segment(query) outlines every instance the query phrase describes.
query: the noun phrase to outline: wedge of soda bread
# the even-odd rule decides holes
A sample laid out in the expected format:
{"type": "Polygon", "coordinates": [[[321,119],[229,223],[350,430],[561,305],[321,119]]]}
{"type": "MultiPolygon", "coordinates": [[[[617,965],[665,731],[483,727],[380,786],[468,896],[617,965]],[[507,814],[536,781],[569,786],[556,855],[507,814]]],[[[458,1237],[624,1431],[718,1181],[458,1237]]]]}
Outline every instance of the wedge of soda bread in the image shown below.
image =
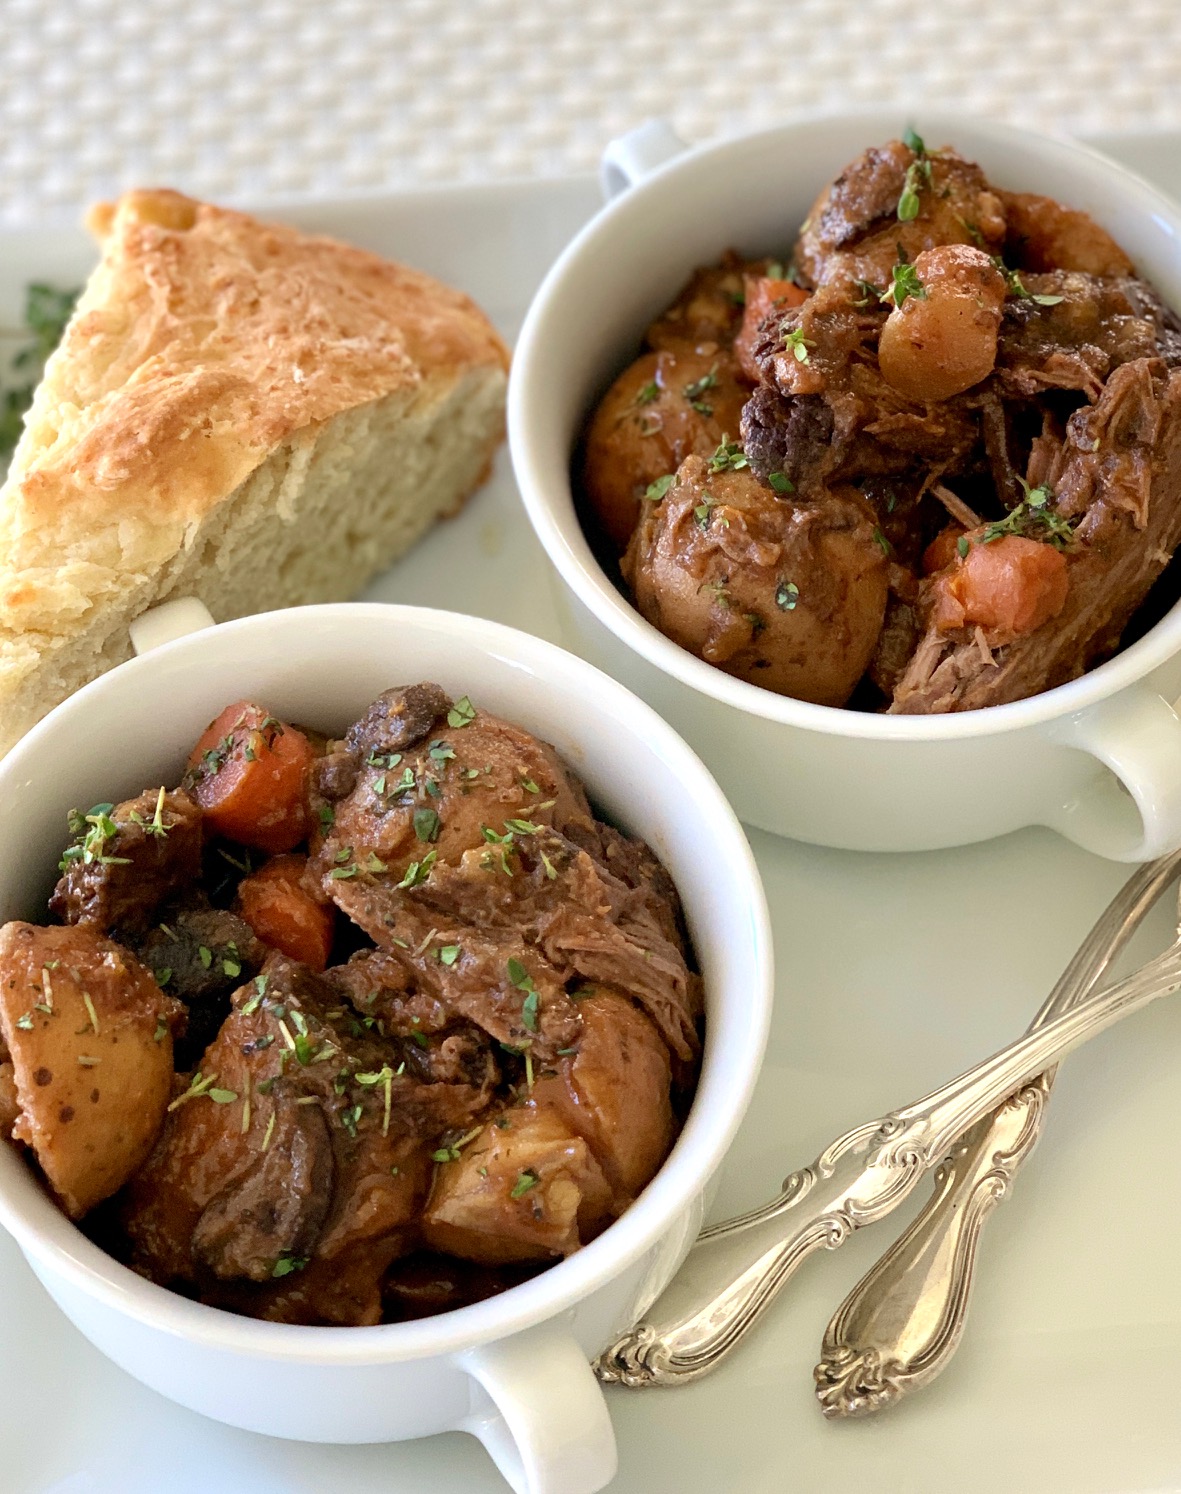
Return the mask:
{"type": "Polygon", "coordinates": [[[0,497],[0,753],[74,690],[132,654],[127,627],[141,612],[171,597],[196,596],[219,621],[272,608],[348,598],[408,548],[438,517],[455,511],[485,476],[502,435],[508,352],[487,319],[469,298],[423,274],[327,238],[307,235],[165,191],[136,191],[90,214],[103,253],[37,391],[0,497]]]}

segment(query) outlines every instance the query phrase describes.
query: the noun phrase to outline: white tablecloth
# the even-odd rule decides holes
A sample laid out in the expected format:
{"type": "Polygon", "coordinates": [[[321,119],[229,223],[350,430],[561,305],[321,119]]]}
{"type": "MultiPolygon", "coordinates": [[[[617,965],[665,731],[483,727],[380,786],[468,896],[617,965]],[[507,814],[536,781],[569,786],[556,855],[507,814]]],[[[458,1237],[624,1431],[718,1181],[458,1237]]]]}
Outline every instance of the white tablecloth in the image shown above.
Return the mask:
{"type": "Polygon", "coordinates": [[[129,0],[0,0],[0,35],[6,67],[0,94],[0,224],[76,216],[83,204],[130,184],[167,184],[221,200],[587,170],[604,142],[647,116],[664,113],[691,141],[750,128],[798,111],[846,105],[893,104],[901,117],[921,101],[1082,133],[1181,127],[1181,0],[704,0],[129,0]]]}

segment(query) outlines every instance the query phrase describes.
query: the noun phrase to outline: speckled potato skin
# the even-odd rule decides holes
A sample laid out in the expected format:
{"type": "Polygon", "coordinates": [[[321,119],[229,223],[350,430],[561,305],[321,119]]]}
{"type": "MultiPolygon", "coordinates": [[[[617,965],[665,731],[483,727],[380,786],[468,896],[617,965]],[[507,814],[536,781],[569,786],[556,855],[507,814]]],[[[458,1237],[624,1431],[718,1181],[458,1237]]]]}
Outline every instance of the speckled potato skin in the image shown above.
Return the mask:
{"type": "Polygon", "coordinates": [[[0,930],[0,1028],[11,1055],[20,1114],[12,1134],[30,1147],[66,1212],[76,1220],[119,1189],[145,1161],[163,1124],[172,1089],[173,1047],[169,1023],[178,1014],[178,1004],[163,993],[154,978],[127,950],[87,926],[45,928],[13,921],[0,930]]]}
{"type": "Polygon", "coordinates": [[[749,385],[740,381],[736,360],[715,343],[706,342],[697,347],[683,343],[676,349],[645,353],[621,374],[598,405],[587,432],[583,472],[584,493],[610,539],[622,553],[639,519],[645,490],[661,477],[674,472],[688,454],[711,454],[724,438],[737,439],[742,408],[749,394],[749,385]],[[695,397],[684,392],[711,376],[716,382],[695,397]]]}
{"type": "Polygon", "coordinates": [[[925,404],[948,399],[985,379],[995,367],[998,335],[1007,289],[1006,281],[989,256],[973,246],[954,244],[935,247],[918,255],[913,266],[925,294],[909,296],[891,310],[881,333],[878,349],[879,370],[890,385],[907,398],[925,404]]]}
{"type": "Polygon", "coordinates": [[[826,705],[843,706],[867,667],[882,626],[887,592],[885,547],[877,541],[874,512],[854,489],[839,489],[817,502],[799,503],[774,495],[747,470],[710,473],[708,461],[692,456],[679,469],[676,483],[659,503],[648,505],[622,565],[642,616],[684,648],[733,675],[778,693],[826,705]]]}

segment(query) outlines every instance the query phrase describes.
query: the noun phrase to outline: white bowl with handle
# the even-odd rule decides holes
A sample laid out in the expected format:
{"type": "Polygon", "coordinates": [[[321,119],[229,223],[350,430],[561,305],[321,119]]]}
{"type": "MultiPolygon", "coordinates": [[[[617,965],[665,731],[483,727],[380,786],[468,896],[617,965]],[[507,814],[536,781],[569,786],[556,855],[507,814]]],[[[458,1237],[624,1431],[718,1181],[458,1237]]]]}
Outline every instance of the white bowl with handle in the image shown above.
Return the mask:
{"type": "Polygon", "coordinates": [[[703,757],[746,822],[813,843],[862,850],[922,850],[983,840],[1031,824],[1049,825],[1086,848],[1126,862],[1149,859],[1181,846],[1181,723],[1171,704],[1181,691],[1181,606],[1130,647],[1077,680],[1021,702],[945,716],[885,716],[820,706],[781,696],[725,674],[676,645],[644,620],[598,564],[576,515],[570,465],[580,432],[599,394],[636,354],[645,325],[671,301],[692,270],[733,246],[748,255],[784,252],[823,185],[866,148],[914,127],[931,145],[952,144],[1000,187],[1044,194],[1086,211],[1111,232],[1170,305],[1181,308],[1181,209],[1127,169],[1078,143],[944,112],[919,110],[911,118],[895,110],[802,119],[775,129],[690,150],[664,124],[653,121],[607,148],[601,178],[610,202],[558,259],[532,304],[514,356],[508,419],[514,468],[534,528],[561,578],[561,603],[570,643],[654,706],[703,757]]]}
{"type": "Polygon", "coordinates": [[[588,1361],[649,1306],[673,1275],[701,1225],[708,1188],[750,1099],[765,1044],[773,988],[768,912],[756,867],[739,824],[704,766],[667,725],[614,681],[548,643],[488,621],[417,608],[359,604],[306,607],[213,626],[199,603],[170,603],[137,626],[136,646],[158,645],[95,681],[50,714],[0,764],[0,788],[9,852],[0,863],[0,920],[42,918],[71,807],[127,797],[151,783],[179,780],[189,750],[209,720],[228,702],[251,696],[288,720],[340,732],[385,688],[429,678],[551,741],[583,781],[600,812],[653,847],[678,884],[706,987],[706,1028],[702,1073],[690,1113],[668,1161],[630,1209],[587,1248],[498,1297],[419,1321],[363,1328],[303,1327],[255,1321],[188,1300],[143,1279],[108,1256],[66,1218],[13,1147],[0,1144],[0,1217],[50,1294],[84,1334],[117,1364],[155,1390],[216,1420],[284,1438],[341,1443],[395,1440],[459,1429],[479,1436],[517,1494],[593,1494],[612,1479],[617,1461],[608,1410],[588,1361]]]}

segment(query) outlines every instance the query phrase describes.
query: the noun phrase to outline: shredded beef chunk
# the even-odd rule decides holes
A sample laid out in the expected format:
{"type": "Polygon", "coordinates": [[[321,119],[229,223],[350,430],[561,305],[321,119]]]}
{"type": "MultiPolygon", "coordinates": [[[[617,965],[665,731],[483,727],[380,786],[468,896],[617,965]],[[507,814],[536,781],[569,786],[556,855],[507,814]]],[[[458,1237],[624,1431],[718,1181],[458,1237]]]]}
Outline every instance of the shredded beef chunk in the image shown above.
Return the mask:
{"type": "Polygon", "coordinates": [[[128,1189],[124,1217],[136,1267],[162,1284],[188,1283],[218,1296],[217,1278],[239,1283],[231,1304],[262,1316],[298,1321],[338,1321],[337,1310],[361,1313],[356,1321],[375,1322],[380,1314],[380,1281],[385,1269],[414,1236],[414,1220],[430,1178],[432,1148],[441,1136],[468,1126],[484,1097],[467,1083],[421,1083],[404,1071],[398,1049],[341,1007],[334,988],[284,956],[273,955],[261,976],[235,993],[233,1010],[186,1088],[181,1088],[155,1152],[128,1189]],[[339,1268],[343,1285],[319,1306],[308,1282],[328,1278],[339,1268]],[[284,1278],[312,1263],[319,1269],[296,1288],[284,1278]],[[246,1282],[259,1283],[259,1292],[242,1294],[246,1282]]]}
{"type": "Polygon", "coordinates": [[[230,1010],[231,993],[261,970],[268,951],[245,921],[229,911],[212,907],[201,892],[191,892],[156,909],[157,922],[142,936],[128,941],[162,987],[186,1006],[187,1023],[184,1035],[177,1043],[176,1062],[181,1071],[189,1067],[213,1040],[230,1010]]]}
{"type": "Polygon", "coordinates": [[[137,798],[73,819],[76,838],[63,857],[63,874],[50,901],[50,911],[64,923],[86,923],[107,932],[133,933],[145,930],[152,921],[156,908],[167,898],[193,884],[201,873],[202,822],[199,808],[185,792],[148,790],[137,798]]]}
{"type": "MultiPolygon", "coordinates": [[[[1078,676],[1117,646],[1124,628],[1181,539],[1181,372],[1166,373],[1156,361],[1143,360],[1122,366],[1110,377],[1097,403],[1076,411],[1047,471],[1047,483],[1056,496],[1054,511],[1070,535],[1062,552],[1067,578],[1066,602],[1050,621],[1019,637],[991,639],[978,625],[949,629],[934,615],[894,693],[893,712],[930,713],[969,709],[1021,699],[1078,676]]],[[[924,583],[923,605],[932,612],[949,577],[943,571],[924,583]]]]}
{"type": "Polygon", "coordinates": [[[991,253],[1000,253],[1006,229],[1002,202],[988,184],[981,169],[946,147],[921,156],[908,144],[894,140],[859,157],[816,200],[796,246],[796,265],[808,284],[816,285],[865,281],[885,290],[900,257],[912,262],[921,251],[940,244],[975,244],[991,253]],[[898,213],[899,203],[908,188],[915,189],[917,213],[903,221],[898,213]]]}
{"type": "Polygon", "coordinates": [[[687,1059],[697,1051],[698,994],[682,949],[652,912],[651,890],[632,888],[610,872],[585,795],[550,748],[514,726],[468,705],[461,712],[449,707],[392,763],[385,753],[370,753],[359,766],[351,794],[335,803],[333,823],[309,868],[339,908],[368,934],[400,972],[398,982],[438,1003],[439,1021],[469,1021],[508,1048],[545,1061],[577,1041],[582,1022],[570,988],[584,978],[617,981],[648,1009],[675,1053],[687,1059]]]}

